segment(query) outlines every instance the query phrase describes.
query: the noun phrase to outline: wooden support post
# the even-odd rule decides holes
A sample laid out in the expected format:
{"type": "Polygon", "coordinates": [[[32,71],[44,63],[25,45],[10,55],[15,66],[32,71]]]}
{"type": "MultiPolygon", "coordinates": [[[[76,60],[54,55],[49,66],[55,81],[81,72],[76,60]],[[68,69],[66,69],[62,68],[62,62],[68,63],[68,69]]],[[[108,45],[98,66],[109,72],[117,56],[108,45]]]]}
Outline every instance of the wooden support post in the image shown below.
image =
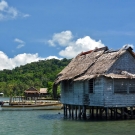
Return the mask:
{"type": "Polygon", "coordinates": [[[133,107],[130,107],[131,114],[131,118],[132,120],[134,116],[133,115],[133,107]]]}
{"type": "Polygon", "coordinates": [[[13,98],[13,103],[14,101],[14,96],[13,98]]]}
{"type": "Polygon", "coordinates": [[[110,108],[111,114],[111,120],[113,117],[113,113],[112,108],[110,108]]]}
{"type": "Polygon", "coordinates": [[[98,107],[96,107],[96,118],[98,118],[98,107]]]}
{"type": "Polygon", "coordinates": [[[63,107],[65,107],[63,109],[64,113],[64,118],[65,116],[65,109],[66,108],[64,103],[63,107]]]}
{"type": "Polygon", "coordinates": [[[69,119],[71,116],[71,105],[68,105],[69,115],[69,119]]]}
{"type": "Polygon", "coordinates": [[[79,106],[79,113],[78,116],[80,120],[81,118],[81,106],[79,106]]]}
{"type": "Polygon", "coordinates": [[[65,115],[67,118],[67,103],[65,106],[65,115]]]}
{"type": "Polygon", "coordinates": [[[89,107],[89,114],[91,117],[91,107],[89,107]]]}
{"type": "Polygon", "coordinates": [[[92,112],[91,115],[93,119],[94,117],[94,107],[92,105],[92,112]]]}
{"type": "Polygon", "coordinates": [[[12,102],[12,97],[10,97],[9,104],[9,106],[12,102]]]}
{"type": "Polygon", "coordinates": [[[37,101],[35,98],[35,103],[36,105],[37,101]]]}
{"type": "Polygon", "coordinates": [[[99,114],[100,112],[99,116],[100,114],[100,119],[102,119],[102,108],[100,106],[99,114]]]}
{"type": "Polygon", "coordinates": [[[108,108],[105,108],[105,115],[107,121],[108,115],[108,108]]]}
{"type": "Polygon", "coordinates": [[[77,120],[77,106],[75,106],[75,117],[77,120]]]}
{"type": "Polygon", "coordinates": [[[115,108],[114,111],[114,118],[117,119],[117,108],[115,108]]]}
{"type": "Polygon", "coordinates": [[[19,95],[19,101],[20,103],[20,98],[21,98],[19,95]]]}
{"type": "Polygon", "coordinates": [[[124,119],[124,110],[123,106],[121,110],[122,112],[121,111],[122,116],[122,119],[124,119]]]}
{"type": "Polygon", "coordinates": [[[86,119],[86,106],[84,104],[83,109],[83,113],[82,111],[83,115],[83,119],[86,119]]]}
{"type": "Polygon", "coordinates": [[[74,108],[72,104],[71,106],[72,114],[72,118],[74,118],[74,108]]]}

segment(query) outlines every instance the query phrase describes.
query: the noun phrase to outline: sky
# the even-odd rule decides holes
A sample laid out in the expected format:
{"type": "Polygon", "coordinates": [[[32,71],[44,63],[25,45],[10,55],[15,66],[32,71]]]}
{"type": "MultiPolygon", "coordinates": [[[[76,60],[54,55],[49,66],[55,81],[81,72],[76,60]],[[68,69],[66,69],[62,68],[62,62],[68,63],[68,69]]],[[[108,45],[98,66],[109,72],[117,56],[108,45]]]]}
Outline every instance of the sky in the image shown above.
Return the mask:
{"type": "Polygon", "coordinates": [[[59,59],[65,58],[69,59],[75,57],[77,54],[94,49],[96,47],[102,47],[106,46],[110,49],[119,49],[128,44],[134,48],[135,42],[135,0],[70,0],[30,0],[0,0],[0,70],[7,69],[13,69],[22,65],[36,61],[54,58],[59,59]]]}

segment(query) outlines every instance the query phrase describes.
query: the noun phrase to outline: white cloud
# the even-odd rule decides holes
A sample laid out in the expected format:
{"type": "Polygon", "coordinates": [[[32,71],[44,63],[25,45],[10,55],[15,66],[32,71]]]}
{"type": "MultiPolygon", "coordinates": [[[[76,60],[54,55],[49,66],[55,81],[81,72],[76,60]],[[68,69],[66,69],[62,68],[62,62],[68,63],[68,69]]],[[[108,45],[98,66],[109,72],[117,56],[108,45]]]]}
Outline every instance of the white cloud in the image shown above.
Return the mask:
{"type": "Polygon", "coordinates": [[[0,11],[4,11],[3,10],[8,7],[7,1],[6,3],[4,0],[2,0],[0,3],[0,11]]]}
{"type": "Polygon", "coordinates": [[[49,40],[48,43],[52,46],[56,46],[56,44],[58,44],[62,46],[67,46],[69,44],[73,37],[71,31],[64,31],[60,33],[55,33],[52,38],[52,40],[49,40]]]}
{"type": "Polygon", "coordinates": [[[19,44],[17,47],[17,49],[19,49],[25,46],[24,44],[19,44]]]}
{"type": "Polygon", "coordinates": [[[64,58],[59,58],[56,56],[49,56],[45,59],[49,59],[47,60],[52,59],[59,59],[60,60],[64,58]]]}
{"type": "Polygon", "coordinates": [[[78,54],[84,51],[87,51],[95,49],[96,47],[101,48],[99,47],[104,47],[104,44],[100,41],[102,40],[97,41],[93,39],[89,36],[86,36],[82,38],[80,38],[76,40],[73,39],[73,36],[71,31],[64,31],[60,33],[55,33],[51,40],[47,41],[53,46],[57,45],[56,44],[56,43],[60,46],[65,46],[65,49],[60,51],[59,54],[60,56],[68,58],[72,58],[76,56],[78,54]]]}
{"type": "Polygon", "coordinates": [[[14,19],[19,16],[22,17],[28,17],[29,15],[28,14],[24,14],[19,11],[15,8],[8,5],[8,4],[5,0],[1,0],[0,3],[0,21],[4,20],[13,19],[14,19]]]}
{"type": "Polygon", "coordinates": [[[128,48],[129,47],[134,48],[133,44],[125,44],[125,46],[124,44],[122,48],[128,48]]]}
{"type": "Polygon", "coordinates": [[[28,14],[23,14],[23,16],[24,18],[29,17],[31,16],[28,14]]]}
{"type": "Polygon", "coordinates": [[[17,46],[17,49],[19,49],[25,46],[25,42],[24,41],[17,38],[15,38],[14,41],[15,42],[20,44],[17,46]]]}
{"type": "Polygon", "coordinates": [[[15,38],[14,41],[19,43],[24,44],[25,42],[17,38],[15,38]]]}
{"type": "Polygon", "coordinates": [[[35,62],[40,60],[51,59],[55,58],[56,59],[62,59],[55,56],[50,56],[46,58],[39,57],[38,54],[39,53],[33,54],[29,54],[23,53],[25,54],[19,54],[13,58],[8,58],[8,57],[4,52],[0,51],[0,59],[1,63],[0,66],[0,70],[7,69],[12,69],[21,65],[24,65],[28,63],[35,62]]]}

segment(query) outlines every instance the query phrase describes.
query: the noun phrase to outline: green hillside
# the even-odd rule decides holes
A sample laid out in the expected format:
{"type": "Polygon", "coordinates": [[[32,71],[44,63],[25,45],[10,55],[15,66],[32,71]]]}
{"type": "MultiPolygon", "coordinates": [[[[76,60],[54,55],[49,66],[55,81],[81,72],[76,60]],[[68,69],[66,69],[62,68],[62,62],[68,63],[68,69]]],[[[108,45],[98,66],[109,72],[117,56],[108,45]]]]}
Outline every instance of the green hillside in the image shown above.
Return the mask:
{"type": "Polygon", "coordinates": [[[32,86],[38,89],[38,90],[41,88],[47,87],[49,92],[52,93],[52,86],[57,74],[72,60],[64,59],[60,60],[54,59],[50,59],[52,60],[44,60],[36,62],[33,62],[29,64],[23,65],[25,66],[16,67],[15,69],[11,70],[6,70],[0,71],[0,92],[3,92],[5,96],[16,95],[23,95],[24,90],[25,90],[31,87],[32,86]]]}

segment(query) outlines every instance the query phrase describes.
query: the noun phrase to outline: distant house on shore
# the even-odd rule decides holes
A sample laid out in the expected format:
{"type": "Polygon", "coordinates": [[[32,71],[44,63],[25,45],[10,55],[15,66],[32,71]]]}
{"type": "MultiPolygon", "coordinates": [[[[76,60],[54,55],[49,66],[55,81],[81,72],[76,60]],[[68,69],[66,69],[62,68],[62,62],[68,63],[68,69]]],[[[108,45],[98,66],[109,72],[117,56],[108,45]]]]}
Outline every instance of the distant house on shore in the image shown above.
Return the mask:
{"type": "Polygon", "coordinates": [[[26,98],[27,99],[34,99],[38,97],[39,97],[39,92],[36,88],[32,87],[30,87],[30,88],[24,91],[24,95],[26,98]]]}
{"type": "Polygon", "coordinates": [[[40,88],[40,93],[39,91],[40,97],[46,97],[48,95],[47,88],[40,88]]]}
{"type": "MultiPolygon", "coordinates": [[[[118,114],[117,109],[121,110],[121,115],[122,115],[126,112],[122,111],[126,109],[124,108],[130,107],[131,114],[133,114],[133,107],[135,107],[135,53],[133,52],[131,47],[127,46],[125,46],[119,50],[113,51],[115,50],[110,50],[106,47],[101,48],[97,48],[93,50],[87,52],[83,52],[78,55],[58,74],[57,78],[54,83],[54,97],[56,92],[56,87],[59,83],[61,87],[61,102],[63,103],[65,108],[71,108],[72,106],[77,107],[82,109],[83,110],[78,113],[83,112],[83,114],[86,114],[86,107],[91,109],[92,107],[96,107],[97,109],[97,114],[99,113],[98,109],[102,109],[100,113],[105,111],[106,115],[108,115],[108,110],[110,110],[112,115],[112,110],[114,114],[118,114]]],[[[66,112],[64,109],[64,115],[68,114],[67,113],[67,109],[66,112]]]]}
{"type": "Polygon", "coordinates": [[[47,88],[40,88],[40,90],[35,89],[37,88],[32,87],[28,88],[28,89],[24,91],[24,95],[26,98],[27,99],[37,99],[39,97],[46,97],[48,95],[47,90],[47,88]]]}

